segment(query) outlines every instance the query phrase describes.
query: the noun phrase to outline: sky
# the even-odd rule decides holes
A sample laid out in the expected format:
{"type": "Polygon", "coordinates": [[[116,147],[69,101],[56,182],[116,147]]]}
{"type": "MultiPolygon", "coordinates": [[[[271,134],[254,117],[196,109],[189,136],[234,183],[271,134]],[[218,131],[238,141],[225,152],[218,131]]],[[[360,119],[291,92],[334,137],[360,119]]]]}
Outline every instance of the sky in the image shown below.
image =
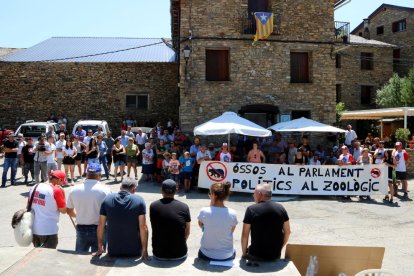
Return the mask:
{"type": "MultiPolygon", "coordinates": [[[[0,47],[23,48],[32,46],[54,36],[89,37],[142,37],[167,38],[171,37],[170,20],[170,0],[72,0],[68,1],[58,0],[0,0],[0,47]]],[[[403,6],[414,7],[414,0],[357,0],[352,0],[349,4],[335,11],[335,20],[351,22],[351,30],[383,3],[403,6]]]]}

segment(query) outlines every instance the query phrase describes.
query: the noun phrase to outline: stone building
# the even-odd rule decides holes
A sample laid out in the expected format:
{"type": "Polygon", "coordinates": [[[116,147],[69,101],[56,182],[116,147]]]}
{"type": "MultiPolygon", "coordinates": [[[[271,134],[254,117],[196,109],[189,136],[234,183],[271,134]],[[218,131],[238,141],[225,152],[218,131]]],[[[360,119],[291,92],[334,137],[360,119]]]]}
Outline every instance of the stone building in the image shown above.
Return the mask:
{"type": "Polygon", "coordinates": [[[117,130],[123,120],[129,115],[135,117],[139,125],[143,125],[145,121],[152,120],[154,124],[158,121],[165,121],[169,118],[178,121],[178,113],[177,66],[175,53],[167,42],[161,39],[99,38],[52,38],[37,45],[2,58],[0,62],[0,124],[14,125],[17,118],[24,120],[32,119],[37,120],[44,120],[51,114],[59,115],[65,113],[71,124],[80,119],[102,119],[107,120],[111,128],[117,130]]]}
{"type": "Polygon", "coordinates": [[[394,71],[399,73],[401,75],[406,75],[410,69],[414,64],[414,8],[383,4],[367,17],[367,19],[355,28],[352,32],[353,34],[376,40],[396,45],[399,47],[394,50],[393,54],[394,62],[394,71]]]}
{"type": "Polygon", "coordinates": [[[350,43],[344,47],[338,48],[335,56],[336,76],[336,86],[337,102],[344,102],[347,110],[370,109],[376,107],[375,103],[376,91],[382,87],[389,79],[392,75],[393,71],[393,67],[392,63],[393,57],[393,51],[397,46],[390,44],[374,40],[369,40],[359,36],[354,35],[350,35],[350,43]]]}
{"type": "Polygon", "coordinates": [[[172,30],[174,45],[180,54],[180,124],[184,130],[191,131],[194,126],[225,111],[233,111],[264,126],[276,123],[281,119],[308,117],[321,122],[331,124],[335,122],[335,87],[336,83],[335,64],[330,55],[336,44],[334,25],[334,13],[335,1],[319,1],[317,6],[312,0],[296,1],[285,1],[263,0],[258,1],[238,0],[206,1],[172,0],[172,30]],[[255,23],[251,13],[260,11],[272,12],[274,16],[274,33],[265,41],[259,41],[252,44],[255,31],[255,23]],[[187,61],[183,53],[184,49],[192,49],[187,61]]]}

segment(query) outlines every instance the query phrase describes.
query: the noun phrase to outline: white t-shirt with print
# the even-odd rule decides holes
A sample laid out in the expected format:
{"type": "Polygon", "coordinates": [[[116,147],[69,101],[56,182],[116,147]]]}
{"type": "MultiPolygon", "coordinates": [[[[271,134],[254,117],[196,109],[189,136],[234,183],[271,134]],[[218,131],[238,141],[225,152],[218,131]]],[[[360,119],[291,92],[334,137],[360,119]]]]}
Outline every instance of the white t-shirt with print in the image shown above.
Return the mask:
{"type": "Polygon", "coordinates": [[[56,142],[57,158],[59,159],[63,159],[63,153],[60,151],[58,150],[64,150],[62,149],[66,146],[66,142],[65,140],[61,141],[63,140],[59,140],[56,142]]]}

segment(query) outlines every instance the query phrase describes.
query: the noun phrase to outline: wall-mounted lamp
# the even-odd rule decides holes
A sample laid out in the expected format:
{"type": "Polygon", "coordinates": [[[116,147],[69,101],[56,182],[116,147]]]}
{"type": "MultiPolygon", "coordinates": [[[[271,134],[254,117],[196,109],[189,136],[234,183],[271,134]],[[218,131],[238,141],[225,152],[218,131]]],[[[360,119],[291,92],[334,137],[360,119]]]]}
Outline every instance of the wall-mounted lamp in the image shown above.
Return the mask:
{"type": "Polygon", "coordinates": [[[185,80],[187,80],[188,70],[188,61],[190,57],[192,51],[190,47],[187,44],[183,50],[184,57],[185,61],[185,80]]]}

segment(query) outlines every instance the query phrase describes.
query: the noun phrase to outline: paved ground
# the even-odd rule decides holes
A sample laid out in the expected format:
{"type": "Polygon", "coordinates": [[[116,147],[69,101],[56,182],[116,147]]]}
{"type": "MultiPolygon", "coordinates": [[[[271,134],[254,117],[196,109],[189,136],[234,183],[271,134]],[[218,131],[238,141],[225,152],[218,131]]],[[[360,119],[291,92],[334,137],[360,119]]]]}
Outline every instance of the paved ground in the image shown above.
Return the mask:
{"type": "MultiPolygon", "coordinates": [[[[400,275],[411,275],[414,270],[414,216],[414,204],[412,200],[402,201],[397,198],[395,205],[382,204],[382,196],[375,196],[372,201],[360,201],[354,197],[351,201],[340,200],[334,197],[311,197],[294,197],[282,203],[289,213],[292,229],[290,243],[303,244],[370,246],[382,246],[386,248],[382,267],[393,270],[400,275]]],[[[0,272],[4,271],[30,250],[16,247],[10,222],[13,213],[18,209],[24,207],[27,194],[29,188],[21,183],[16,186],[8,186],[0,191],[0,218],[2,222],[0,226],[0,272]]],[[[194,192],[186,195],[178,195],[178,199],[189,204],[192,216],[191,231],[188,243],[190,260],[196,257],[202,232],[197,226],[196,217],[199,210],[210,203],[207,194],[194,192]]],[[[241,251],[240,247],[241,225],[246,207],[253,203],[251,194],[232,194],[227,205],[237,211],[239,224],[236,228],[234,236],[238,257],[241,251]]],[[[59,241],[58,250],[73,250],[75,241],[75,231],[67,215],[62,215],[60,221],[59,241]]],[[[138,193],[144,197],[148,207],[151,202],[160,198],[158,184],[144,183],[139,184],[138,193]]],[[[114,192],[119,190],[119,185],[110,180],[105,182],[114,192]]],[[[178,266],[188,266],[193,270],[189,270],[194,276],[194,266],[193,261],[188,261],[178,266]]],[[[204,275],[209,271],[199,270],[199,275],[204,275]]],[[[0,174],[1,176],[3,159],[0,159],[0,174]]],[[[240,272],[230,270],[226,273],[235,274],[240,272]]],[[[19,168],[18,182],[22,180],[19,168]]],[[[410,180],[409,187],[414,186],[414,181],[410,180]]],[[[165,273],[163,269],[159,267],[159,273],[165,273]]],[[[137,266],[135,271],[140,272],[140,266],[137,266]]],[[[142,272],[146,271],[142,265],[142,272]]]]}

